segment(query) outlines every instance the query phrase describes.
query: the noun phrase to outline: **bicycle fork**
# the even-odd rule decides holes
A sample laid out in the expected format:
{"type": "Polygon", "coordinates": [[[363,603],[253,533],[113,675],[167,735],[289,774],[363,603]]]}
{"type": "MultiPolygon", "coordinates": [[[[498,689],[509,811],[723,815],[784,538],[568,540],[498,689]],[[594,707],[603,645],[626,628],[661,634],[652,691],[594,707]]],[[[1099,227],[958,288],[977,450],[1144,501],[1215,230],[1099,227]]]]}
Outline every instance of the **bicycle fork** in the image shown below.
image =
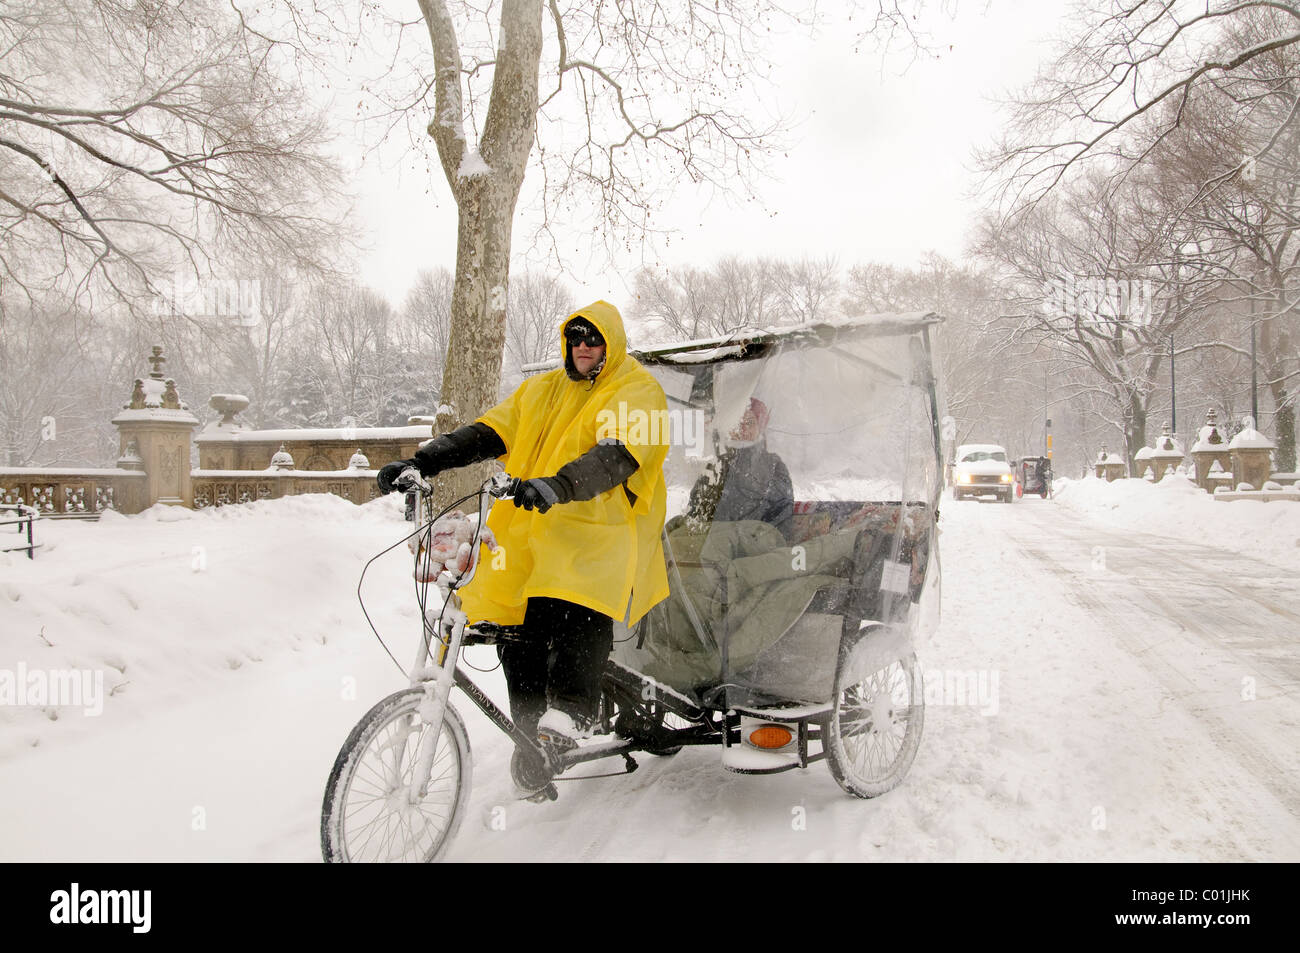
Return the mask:
{"type": "Polygon", "coordinates": [[[422,737],[407,794],[408,802],[413,805],[423,799],[427,783],[435,760],[445,714],[455,674],[455,660],[458,658],[467,618],[458,605],[450,604],[441,612],[444,623],[451,615],[451,624],[446,635],[427,642],[422,640],[412,681],[413,685],[422,684],[425,696],[416,713],[429,729],[422,737]],[[421,664],[431,658],[435,665],[426,667],[421,664]]]}

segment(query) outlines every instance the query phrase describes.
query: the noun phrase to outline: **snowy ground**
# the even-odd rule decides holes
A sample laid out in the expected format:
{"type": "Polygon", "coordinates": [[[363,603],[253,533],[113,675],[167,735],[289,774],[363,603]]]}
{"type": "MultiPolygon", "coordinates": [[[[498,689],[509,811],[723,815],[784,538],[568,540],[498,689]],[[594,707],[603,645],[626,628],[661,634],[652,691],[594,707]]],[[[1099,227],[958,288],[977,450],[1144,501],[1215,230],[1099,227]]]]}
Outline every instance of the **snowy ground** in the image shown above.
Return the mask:
{"type": "MultiPolygon", "coordinates": [[[[562,784],[560,801],[543,805],[514,802],[506,772],[510,745],[465,699],[458,700],[475,752],[471,807],[449,857],[454,860],[1299,860],[1300,856],[1300,660],[1296,569],[1300,562],[1300,503],[1217,503],[1177,486],[1087,481],[1066,485],[1056,499],[1015,504],[946,501],[942,511],[943,623],[919,655],[929,678],[925,734],[911,774],[895,792],[868,802],[843,795],[823,765],[765,779],[727,774],[712,748],[687,749],[669,760],[644,756],[631,776],[562,784]],[[981,685],[979,697],[956,698],[956,685],[981,685]]],[[[153,511],[140,517],[40,524],[37,560],[0,555],[0,672],[72,670],[91,673],[81,707],[0,704],[0,860],[311,860],[319,857],[319,800],[337,748],[363,711],[406,680],[372,636],[353,595],[361,563],[406,532],[393,497],[358,508],[324,495],[201,512],[153,511]],[[92,712],[95,677],[102,678],[102,715],[92,712]]],[[[405,668],[419,630],[407,555],[403,546],[374,565],[364,586],[371,615],[405,668]]],[[[483,680],[496,699],[505,696],[498,671],[483,680]]]]}

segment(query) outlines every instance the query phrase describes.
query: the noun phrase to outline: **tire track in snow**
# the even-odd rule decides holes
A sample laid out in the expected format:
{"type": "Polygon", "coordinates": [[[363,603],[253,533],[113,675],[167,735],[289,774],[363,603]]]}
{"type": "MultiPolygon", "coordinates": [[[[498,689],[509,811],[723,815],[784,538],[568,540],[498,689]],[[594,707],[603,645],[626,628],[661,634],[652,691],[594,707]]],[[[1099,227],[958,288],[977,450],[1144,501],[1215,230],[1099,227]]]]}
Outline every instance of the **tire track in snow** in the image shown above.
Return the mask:
{"type": "MultiPolygon", "coordinates": [[[[1147,670],[1189,713],[1203,724],[1222,754],[1259,782],[1294,816],[1300,817],[1300,781],[1294,768],[1280,763],[1253,738],[1227,720],[1213,706],[1189,706],[1185,700],[1189,694],[1205,693],[1204,687],[1163,659],[1153,657],[1153,644],[1144,645],[1136,635],[1133,614],[1123,612],[1120,607],[1142,606],[1141,600],[1105,600],[1079,581],[1084,578],[1091,586],[1096,580],[1065,564],[1061,554],[1048,551],[1014,531],[1003,528],[1008,538],[1061,581],[1069,598],[1109,627],[1121,646],[1147,670]]],[[[1240,658],[1240,654],[1194,619],[1188,619],[1188,611],[1162,598],[1155,601],[1160,608],[1166,610],[1169,621],[1214,650],[1240,658]]],[[[1165,555],[1130,538],[1123,538],[1123,544],[1136,549],[1145,549],[1161,558],[1165,555]]],[[[1119,579],[1120,585],[1139,589],[1146,598],[1153,594],[1151,589],[1134,586],[1132,579],[1119,579]]],[[[1261,668],[1269,662],[1252,656],[1249,665],[1261,668]]],[[[1182,562],[1184,567],[1203,574],[1205,567],[1182,562]]],[[[1294,689],[1294,681],[1279,672],[1282,684],[1294,689]]],[[[1099,531],[1097,539],[1110,535],[1099,531]]]]}

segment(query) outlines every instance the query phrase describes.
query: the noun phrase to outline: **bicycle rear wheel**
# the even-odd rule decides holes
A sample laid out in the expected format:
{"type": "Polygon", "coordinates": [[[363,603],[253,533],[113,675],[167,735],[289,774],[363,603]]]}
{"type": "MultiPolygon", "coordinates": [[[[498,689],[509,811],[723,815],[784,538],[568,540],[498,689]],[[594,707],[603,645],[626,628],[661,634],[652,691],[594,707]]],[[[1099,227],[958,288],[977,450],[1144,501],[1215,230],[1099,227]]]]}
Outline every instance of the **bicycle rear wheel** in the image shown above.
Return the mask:
{"type": "Polygon", "coordinates": [[[924,720],[924,698],[922,674],[914,654],[908,654],[855,681],[842,664],[836,678],[834,707],[827,725],[824,744],[828,765],[835,780],[847,792],[863,799],[878,796],[896,787],[908,772],[918,749],[924,720]]]}
{"type": "Polygon", "coordinates": [[[417,712],[426,697],[422,689],[412,688],[392,694],[375,705],[353,729],[340,751],[327,782],[322,810],[321,831],[322,852],[326,862],[429,862],[439,860],[453,838],[468,804],[472,770],[469,741],[462,719],[449,702],[446,708],[434,762],[418,801],[411,803],[409,788],[422,741],[430,729],[417,712]]]}

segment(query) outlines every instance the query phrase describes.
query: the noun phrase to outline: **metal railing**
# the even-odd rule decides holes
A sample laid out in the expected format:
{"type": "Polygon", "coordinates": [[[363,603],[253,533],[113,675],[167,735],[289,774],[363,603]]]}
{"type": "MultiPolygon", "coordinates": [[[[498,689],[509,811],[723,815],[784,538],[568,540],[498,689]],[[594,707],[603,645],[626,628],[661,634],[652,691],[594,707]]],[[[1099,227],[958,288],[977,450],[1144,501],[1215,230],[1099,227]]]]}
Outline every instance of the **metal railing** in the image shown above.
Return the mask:
{"type": "Polygon", "coordinates": [[[12,545],[0,545],[0,552],[21,551],[26,551],[29,559],[34,559],[34,550],[42,545],[34,542],[34,522],[41,515],[35,508],[21,504],[0,504],[0,526],[16,525],[19,538],[23,533],[23,527],[26,526],[26,544],[12,545]]]}

